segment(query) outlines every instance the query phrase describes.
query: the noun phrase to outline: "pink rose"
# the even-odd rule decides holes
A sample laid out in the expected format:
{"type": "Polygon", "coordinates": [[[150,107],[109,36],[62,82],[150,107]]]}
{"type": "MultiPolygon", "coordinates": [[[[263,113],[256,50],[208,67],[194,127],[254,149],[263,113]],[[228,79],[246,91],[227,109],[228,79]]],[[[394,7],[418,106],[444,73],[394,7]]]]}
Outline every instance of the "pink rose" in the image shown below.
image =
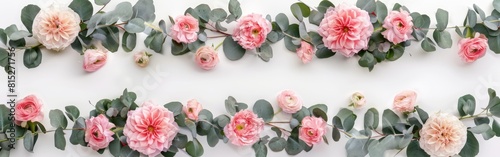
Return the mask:
{"type": "Polygon", "coordinates": [[[58,51],[62,50],[69,46],[72,42],[73,43],[77,36],[80,31],[80,18],[78,14],[68,7],[62,6],[51,5],[50,7],[41,9],[34,19],[32,27],[33,36],[39,42],[47,48],[58,51]]]}
{"type": "Polygon", "coordinates": [[[172,145],[172,141],[178,133],[179,129],[178,125],[175,123],[173,113],[167,109],[162,106],[157,105],[150,102],[145,102],[142,106],[133,111],[129,111],[127,120],[125,126],[123,130],[123,134],[127,137],[127,143],[130,148],[150,157],[154,157],[158,155],[163,151],[168,149],[172,145]]]}
{"type": "Polygon", "coordinates": [[[393,109],[398,112],[403,113],[408,112],[412,112],[414,111],[414,107],[416,100],[417,95],[416,92],[412,91],[403,91],[395,96],[393,105],[393,109]]]}
{"type": "Polygon", "coordinates": [[[384,21],[383,26],[386,30],[382,32],[382,34],[386,39],[395,44],[397,44],[405,41],[409,39],[410,39],[413,29],[412,30],[413,25],[412,18],[408,12],[402,9],[399,10],[401,11],[391,11],[384,21]]]}
{"type": "Polygon", "coordinates": [[[347,57],[351,57],[358,52],[363,49],[367,49],[368,45],[369,39],[373,31],[373,27],[370,21],[369,14],[365,11],[353,6],[345,4],[341,4],[334,8],[329,8],[319,26],[318,32],[323,38],[324,45],[333,51],[338,52],[342,54],[347,57]]]}
{"type": "Polygon", "coordinates": [[[327,131],[326,125],[327,125],[325,121],[321,118],[307,116],[309,117],[304,117],[302,120],[301,126],[299,130],[299,138],[303,141],[309,146],[311,146],[318,143],[322,141],[323,137],[327,131]]]}
{"type": "Polygon", "coordinates": [[[171,27],[171,31],[170,35],[172,39],[179,43],[191,43],[197,40],[197,34],[199,30],[199,24],[197,19],[188,14],[187,15],[179,16],[175,19],[175,24],[171,27]]]}
{"type": "Polygon", "coordinates": [[[488,46],[488,40],[483,34],[477,33],[476,33],[474,38],[464,38],[459,41],[459,55],[465,62],[470,63],[475,61],[480,58],[484,56],[487,50],[488,46]]]}
{"type": "Polygon", "coordinates": [[[297,96],[296,96],[294,92],[289,90],[284,90],[286,91],[282,91],[277,97],[279,107],[283,110],[283,112],[289,113],[292,114],[302,109],[302,103],[301,99],[297,96]]]}
{"type": "Polygon", "coordinates": [[[88,146],[92,148],[92,149],[96,151],[100,149],[106,148],[110,142],[115,138],[111,137],[115,134],[114,133],[111,129],[116,126],[114,124],[109,122],[108,118],[102,114],[101,114],[96,117],[93,117],[89,119],[85,120],[86,125],[85,136],[85,142],[88,142],[88,146]]]}
{"type": "Polygon", "coordinates": [[[298,56],[304,64],[309,62],[311,61],[313,56],[315,53],[315,52],[312,45],[304,41],[301,41],[301,45],[296,51],[298,56]]]}
{"type": "Polygon", "coordinates": [[[186,106],[183,106],[183,111],[187,116],[189,119],[196,120],[198,119],[198,115],[201,110],[203,109],[201,105],[197,100],[193,99],[191,100],[189,100],[186,106]]]}
{"type": "Polygon", "coordinates": [[[100,50],[96,49],[87,49],[84,53],[84,60],[83,69],[88,72],[92,72],[96,71],[105,65],[107,61],[107,52],[105,51],[100,50]]]}
{"type": "Polygon", "coordinates": [[[28,121],[34,122],[38,122],[42,120],[43,120],[43,114],[41,110],[42,104],[41,100],[40,100],[34,95],[29,95],[24,98],[18,101],[15,107],[15,114],[14,116],[16,124],[25,127],[28,121]]]}
{"type": "Polygon", "coordinates": [[[195,60],[199,67],[200,67],[205,70],[210,70],[212,69],[218,64],[219,60],[218,54],[212,47],[208,46],[201,46],[196,52],[195,56],[195,60]]]}
{"type": "Polygon", "coordinates": [[[234,29],[233,38],[236,41],[245,49],[249,50],[257,48],[261,46],[266,40],[267,34],[271,32],[272,24],[264,18],[259,14],[250,14],[243,17],[239,20],[236,28],[234,29]]]}
{"type": "Polygon", "coordinates": [[[137,65],[141,67],[146,67],[149,63],[150,57],[153,55],[145,51],[142,51],[137,53],[134,56],[134,60],[137,65]]]}
{"type": "Polygon", "coordinates": [[[263,132],[264,126],[264,122],[262,118],[258,118],[256,114],[249,110],[242,110],[234,115],[234,116],[230,121],[224,128],[224,132],[226,136],[232,144],[239,146],[246,146],[251,145],[260,140],[260,134],[262,130],[263,132]]]}

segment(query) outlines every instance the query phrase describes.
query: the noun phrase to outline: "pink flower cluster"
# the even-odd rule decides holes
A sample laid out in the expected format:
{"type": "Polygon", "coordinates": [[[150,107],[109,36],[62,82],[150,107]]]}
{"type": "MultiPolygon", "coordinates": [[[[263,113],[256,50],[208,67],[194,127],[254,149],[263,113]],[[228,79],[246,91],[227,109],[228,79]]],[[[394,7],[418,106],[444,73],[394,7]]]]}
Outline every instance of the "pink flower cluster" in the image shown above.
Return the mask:
{"type": "Polygon", "coordinates": [[[382,34],[386,39],[395,44],[397,44],[405,41],[411,38],[411,35],[413,31],[413,25],[412,18],[408,12],[402,9],[399,10],[401,11],[391,11],[384,21],[383,26],[386,29],[382,34]]]}
{"type": "Polygon", "coordinates": [[[218,64],[219,60],[218,54],[212,47],[208,46],[202,46],[196,51],[195,56],[195,60],[198,66],[205,70],[210,70],[212,69],[218,64]]]}
{"type": "Polygon", "coordinates": [[[106,64],[108,55],[107,54],[107,50],[93,49],[87,49],[84,53],[84,60],[83,69],[88,72],[93,72],[98,70],[101,68],[106,64]]]}
{"type": "Polygon", "coordinates": [[[116,126],[114,124],[109,122],[108,118],[102,114],[98,115],[100,116],[90,118],[85,121],[86,125],[85,134],[85,142],[88,142],[88,146],[92,148],[92,149],[96,151],[100,149],[106,148],[110,142],[115,138],[113,138],[114,132],[110,129],[116,126]]]}
{"type": "Polygon", "coordinates": [[[279,107],[281,108],[283,112],[292,114],[302,109],[302,102],[300,98],[292,91],[288,90],[284,90],[286,91],[282,91],[278,96],[277,99],[279,107]]]}
{"type": "Polygon", "coordinates": [[[183,106],[183,111],[189,119],[194,120],[198,120],[198,115],[202,109],[203,109],[201,105],[197,100],[193,99],[188,101],[186,106],[183,106]]]}
{"type": "Polygon", "coordinates": [[[171,27],[171,31],[170,35],[172,39],[179,43],[191,43],[197,40],[198,39],[197,34],[199,30],[199,24],[197,19],[188,14],[189,15],[180,16],[175,19],[175,24],[171,27]]]}
{"type": "Polygon", "coordinates": [[[260,140],[260,134],[264,127],[264,122],[262,118],[258,118],[256,114],[249,110],[242,110],[234,115],[234,117],[230,121],[224,128],[224,132],[226,136],[232,144],[239,146],[246,146],[251,145],[260,140]]]}
{"type": "Polygon", "coordinates": [[[43,114],[41,110],[42,105],[42,101],[39,99],[34,95],[29,95],[24,98],[18,101],[15,107],[15,116],[14,114],[15,122],[16,124],[22,126],[22,127],[26,127],[27,122],[38,122],[42,120],[43,120],[43,114]]]}
{"type": "Polygon", "coordinates": [[[236,41],[245,49],[250,50],[260,47],[266,40],[267,34],[271,32],[272,27],[271,23],[264,18],[259,14],[250,14],[243,17],[239,20],[236,28],[234,29],[233,38],[236,41]]]}
{"type": "Polygon", "coordinates": [[[309,117],[305,117],[302,119],[301,126],[299,132],[299,138],[305,142],[308,146],[312,146],[322,141],[323,140],[323,136],[326,134],[327,130],[327,123],[321,118],[307,116],[309,117]]]}
{"type": "Polygon", "coordinates": [[[415,109],[416,98],[417,96],[416,92],[408,90],[409,91],[404,91],[396,95],[394,99],[393,108],[396,111],[400,113],[406,113],[413,112],[415,109]]]}
{"type": "Polygon", "coordinates": [[[471,38],[465,38],[460,40],[458,44],[459,48],[459,55],[465,62],[470,63],[475,61],[480,58],[484,56],[488,48],[488,40],[483,34],[477,33],[476,32],[475,37],[471,38]]]}

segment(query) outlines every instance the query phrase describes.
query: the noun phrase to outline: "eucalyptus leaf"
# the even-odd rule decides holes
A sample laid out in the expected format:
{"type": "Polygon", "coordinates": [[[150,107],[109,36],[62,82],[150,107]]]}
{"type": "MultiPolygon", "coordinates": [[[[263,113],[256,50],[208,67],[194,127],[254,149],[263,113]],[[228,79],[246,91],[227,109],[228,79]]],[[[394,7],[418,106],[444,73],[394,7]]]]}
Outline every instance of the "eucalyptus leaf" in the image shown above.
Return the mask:
{"type": "Polygon", "coordinates": [[[292,138],[288,138],[287,141],[286,145],[285,150],[286,151],[288,155],[296,155],[300,153],[300,152],[304,150],[303,149],[300,144],[296,140],[292,138]]]}
{"type": "Polygon", "coordinates": [[[259,99],[261,100],[256,101],[253,107],[253,112],[255,113],[266,122],[270,122],[273,118],[274,114],[274,109],[273,109],[271,104],[267,101],[263,99],[259,99]]]}
{"type": "Polygon", "coordinates": [[[174,116],[176,116],[182,113],[184,111],[182,110],[183,106],[182,103],[175,101],[173,102],[171,102],[164,105],[165,109],[166,108],[173,113],[174,116]]]}
{"type": "Polygon", "coordinates": [[[66,113],[66,114],[70,120],[74,121],[78,118],[80,114],[79,110],[76,106],[70,105],[71,106],[67,106],[65,107],[66,113]]]}
{"type": "Polygon", "coordinates": [[[419,141],[411,141],[407,148],[406,153],[407,156],[410,157],[429,157],[431,156],[427,154],[420,146],[418,142],[419,141]]]}
{"type": "Polygon", "coordinates": [[[365,113],[364,118],[364,127],[365,129],[369,129],[373,130],[377,129],[379,122],[379,113],[376,108],[371,108],[365,113]]]}
{"type": "Polygon", "coordinates": [[[300,21],[302,21],[304,17],[308,17],[309,16],[311,11],[309,7],[305,4],[301,2],[299,2],[292,4],[290,7],[290,9],[293,15],[300,21]]]}
{"type": "Polygon", "coordinates": [[[440,31],[444,31],[446,28],[448,24],[448,12],[444,10],[439,8],[436,13],[437,27],[438,28],[436,30],[440,31]]]}
{"type": "Polygon", "coordinates": [[[458,111],[460,115],[461,116],[470,115],[474,115],[475,110],[476,106],[476,102],[474,97],[472,95],[468,94],[463,96],[458,99],[458,111]]]}
{"type": "Polygon", "coordinates": [[[227,58],[232,61],[235,61],[241,59],[244,55],[246,51],[246,50],[239,45],[231,36],[227,36],[223,42],[223,50],[226,57],[227,58]]]}
{"type": "Polygon", "coordinates": [[[421,46],[424,51],[428,52],[432,52],[436,51],[436,46],[434,42],[432,41],[433,40],[427,37],[425,37],[425,39],[421,42],[421,46]]]}
{"type": "Polygon", "coordinates": [[[92,3],[88,0],[74,0],[70,3],[69,8],[70,8],[76,12],[80,17],[83,21],[89,20],[92,17],[93,13],[93,8],[92,3]]]}
{"type": "Polygon", "coordinates": [[[126,52],[130,52],[135,49],[137,41],[137,35],[135,33],[131,33],[125,32],[123,33],[122,42],[122,47],[126,52]]]}
{"type": "Polygon", "coordinates": [[[190,156],[194,157],[198,157],[203,155],[204,151],[203,147],[195,137],[193,140],[188,142],[186,146],[186,151],[190,156]]]}
{"type": "Polygon", "coordinates": [[[24,133],[23,144],[25,149],[29,152],[33,152],[34,146],[36,141],[34,136],[32,132],[30,131],[26,131],[25,135],[24,133]]]}
{"type": "Polygon", "coordinates": [[[55,147],[61,150],[65,150],[66,142],[66,140],[64,136],[63,128],[59,127],[58,127],[55,132],[54,135],[54,139],[55,147]]]}
{"type": "Polygon", "coordinates": [[[210,11],[209,15],[209,19],[214,22],[221,22],[225,20],[227,16],[227,14],[225,10],[220,8],[217,8],[210,11]]]}
{"type": "Polygon", "coordinates": [[[388,11],[386,5],[380,1],[377,1],[376,4],[376,12],[377,18],[379,23],[383,23],[388,13],[388,11]]]}
{"type": "Polygon", "coordinates": [[[479,14],[480,18],[484,21],[486,17],[485,14],[485,13],[480,7],[475,4],[473,4],[473,7],[476,13],[479,14]]]}
{"type": "Polygon", "coordinates": [[[326,13],[327,10],[331,7],[335,7],[333,3],[327,0],[322,0],[317,8],[319,12],[324,13],[322,14],[326,13]]]}
{"type": "Polygon", "coordinates": [[[470,9],[469,9],[467,14],[467,18],[468,24],[470,27],[474,27],[476,25],[477,21],[477,17],[476,12],[470,9]]]}
{"type": "Polygon", "coordinates": [[[30,68],[34,68],[38,67],[41,63],[42,59],[42,54],[39,48],[37,47],[30,49],[26,49],[23,56],[23,62],[25,66],[25,67],[30,68]]]}
{"type": "Polygon", "coordinates": [[[436,29],[433,34],[433,37],[436,42],[438,46],[444,49],[449,48],[451,48],[452,44],[452,40],[451,35],[448,31],[440,31],[436,29]]]}
{"type": "Polygon", "coordinates": [[[287,16],[283,13],[278,13],[280,14],[276,15],[276,19],[275,17],[276,22],[279,27],[281,31],[286,31],[288,28],[289,24],[289,20],[287,16]]]}
{"type": "Polygon", "coordinates": [[[32,29],[33,21],[36,16],[40,10],[40,8],[36,5],[30,4],[26,6],[21,10],[21,20],[24,25],[30,33],[32,33],[32,29]]]}
{"type": "Polygon", "coordinates": [[[100,6],[108,4],[110,1],[111,0],[95,0],[95,4],[100,6]]]}
{"type": "Polygon", "coordinates": [[[154,21],[156,16],[155,13],[155,7],[153,1],[154,0],[138,0],[136,4],[133,7],[133,11],[132,18],[140,18],[147,22],[152,22],[154,21]]]}
{"type": "Polygon", "coordinates": [[[470,156],[476,156],[479,152],[479,144],[476,138],[472,132],[468,131],[467,134],[467,140],[464,146],[459,154],[461,156],[467,157],[470,156]]]}
{"type": "Polygon", "coordinates": [[[322,48],[317,49],[315,54],[317,58],[318,58],[322,59],[331,57],[335,55],[336,53],[326,47],[322,47],[322,48]]]}
{"type": "Polygon", "coordinates": [[[144,20],[143,20],[139,18],[135,18],[131,20],[124,26],[124,27],[127,32],[130,33],[139,33],[144,31],[145,29],[145,27],[144,20]]]}
{"type": "Polygon", "coordinates": [[[287,145],[287,141],[283,138],[277,137],[272,138],[269,142],[269,144],[268,144],[270,149],[275,152],[279,152],[285,149],[286,145],[287,145]]]}
{"type": "Polygon", "coordinates": [[[361,9],[367,11],[369,13],[374,12],[376,9],[376,5],[375,0],[359,0],[356,2],[356,6],[361,9]]]}

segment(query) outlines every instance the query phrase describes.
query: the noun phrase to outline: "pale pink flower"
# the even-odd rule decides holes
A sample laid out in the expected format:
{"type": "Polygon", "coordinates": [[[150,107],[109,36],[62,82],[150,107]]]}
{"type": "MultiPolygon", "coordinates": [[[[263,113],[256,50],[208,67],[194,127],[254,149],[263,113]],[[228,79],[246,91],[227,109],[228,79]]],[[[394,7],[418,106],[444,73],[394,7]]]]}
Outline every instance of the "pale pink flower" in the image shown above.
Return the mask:
{"type": "Polygon", "coordinates": [[[105,51],[98,49],[87,49],[84,53],[84,60],[83,69],[88,72],[92,72],[96,71],[105,65],[107,61],[107,51],[105,51]]]}
{"type": "Polygon", "coordinates": [[[236,41],[245,49],[249,50],[257,48],[261,46],[266,40],[267,34],[271,32],[272,26],[270,22],[264,18],[259,14],[250,14],[243,17],[239,20],[236,28],[234,29],[233,38],[236,41]]]}
{"type": "Polygon", "coordinates": [[[92,148],[92,149],[96,151],[100,149],[106,148],[113,139],[114,132],[110,130],[115,126],[114,124],[109,122],[108,118],[102,114],[101,114],[96,117],[92,117],[89,119],[85,120],[86,127],[85,132],[85,142],[88,142],[88,146],[92,148]]]}
{"type": "Polygon", "coordinates": [[[301,126],[299,130],[299,138],[307,144],[308,146],[312,146],[322,141],[323,137],[327,131],[327,127],[326,129],[327,124],[326,123],[322,118],[307,116],[302,119],[301,126]]]}
{"type": "Polygon", "coordinates": [[[145,51],[141,51],[137,53],[134,56],[134,60],[137,65],[141,67],[145,67],[149,64],[150,58],[153,55],[145,51]]]}
{"type": "Polygon", "coordinates": [[[413,25],[412,18],[408,12],[402,9],[399,10],[401,11],[391,11],[384,21],[383,26],[386,30],[382,32],[382,35],[389,41],[395,44],[397,44],[405,41],[411,38],[411,35],[413,31],[413,25]]]}
{"type": "Polygon", "coordinates": [[[198,36],[197,34],[199,30],[199,24],[197,19],[188,14],[186,15],[178,16],[175,20],[175,24],[171,27],[171,31],[170,35],[172,39],[179,43],[191,43],[197,40],[198,36]]]}
{"type": "Polygon", "coordinates": [[[124,128],[123,133],[127,138],[127,143],[130,148],[150,157],[154,157],[158,155],[163,151],[166,151],[172,145],[172,141],[178,133],[179,129],[178,125],[175,122],[174,117],[172,112],[162,106],[154,104],[151,102],[145,102],[142,106],[133,111],[129,111],[127,120],[124,128]]]}
{"type": "Polygon", "coordinates": [[[393,109],[398,112],[401,113],[413,112],[416,101],[417,94],[413,91],[408,90],[400,93],[395,96],[393,104],[393,109]]]}
{"type": "Polygon", "coordinates": [[[205,70],[210,70],[212,69],[218,64],[219,60],[218,54],[212,47],[208,46],[202,46],[196,51],[195,56],[195,60],[198,66],[205,70]]]}
{"type": "Polygon", "coordinates": [[[77,36],[80,31],[80,18],[78,14],[68,7],[52,5],[47,8],[41,9],[34,19],[32,27],[33,36],[39,42],[47,48],[58,51],[62,50],[69,46],[72,42],[73,43],[77,36]]]}
{"type": "Polygon", "coordinates": [[[467,127],[456,117],[447,113],[437,113],[430,116],[420,131],[420,138],[419,142],[420,146],[425,152],[431,156],[436,157],[446,157],[453,156],[459,153],[466,143],[467,137],[467,127]]]}
{"type": "Polygon", "coordinates": [[[224,128],[225,135],[229,140],[233,144],[239,146],[246,146],[251,145],[260,140],[260,134],[264,128],[264,122],[262,118],[258,118],[256,114],[249,110],[242,110],[234,115],[234,117],[230,121],[224,128]]]}
{"type": "Polygon", "coordinates": [[[302,109],[302,102],[300,98],[294,92],[290,90],[284,90],[286,91],[282,91],[277,97],[278,105],[282,110],[284,112],[292,114],[302,109]]]}
{"type": "Polygon", "coordinates": [[[367,49],[368,45],[369,39],[374,30],[370,20],[369,14],[365,11],[353,6],[345,4],[341,4],[334,8],[329,8],[319,26],[318,33],[323,37],[323,41],[326,47],[330,49],[335,52],[338,52],[342,54],[347,57],[351,57],[358,52],[363,49],[367,49]]]}
{"type": "Polygon", "coordinates": [[[183,106],[183,111],[189,119],[196,120],[198,120],[198,115],[202,109],[203,109],[201,105],[197,100],[193,99],[188,101],[186,106],[183,106]]]}
{"type": "Polygon", "coordinates": [[[25,128],[28,121],[34,122],[37,122],[42,121],[44,116],[41,109],[43,104],[41,100],[39,99],[34,95],[29,95],[24,98],[20,100],[16,103],[14,116],[16,124],[21,126],[25,128]]]}
{"type": "Polygon", "coordinates": [[[315,53],[314,48],[312,45],[307,42],[303,41],[301,41],[301,44],[299,48],[297,48],[296,52],[298,56],[304,64],[310,62],[315,53]]]}
{"type": "Polygon", "coordinates": [[[366,103],[366,99],[365,99],[364,95],[358,92],[356,92],[351,95],[351,102],[350,106],[354,107],[356,109],[362,108],[366,103]]]}
{"type": "Polygon", "coordinates": [[[477,33],[476,33],[474,38],[464,38],[460,40],[458,44],[459,48],[459,55],[465,62],[470,63],[475,61],[480,58],[484,56],[488,48],[488,40],[483,34],[477,33]]]}

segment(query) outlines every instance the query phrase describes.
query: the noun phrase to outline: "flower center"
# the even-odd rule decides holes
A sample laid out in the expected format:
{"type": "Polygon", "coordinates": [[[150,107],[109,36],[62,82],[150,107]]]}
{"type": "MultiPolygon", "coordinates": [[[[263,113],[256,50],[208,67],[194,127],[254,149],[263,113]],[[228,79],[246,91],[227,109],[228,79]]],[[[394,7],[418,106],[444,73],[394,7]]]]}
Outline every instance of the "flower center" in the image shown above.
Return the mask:
{"type": "Polygon", "coordinates": [[[401,21],[400,23],[399,21],[398,26],[400,28],[402,28],[404,26],[401,21]]]}
{"type": "Polygon", "coordinates": [[[349,32],[350,29],[348,27],[344,27],[343,30],[344,34],[345,33],[349,32]]]}
{"type": "Polygon", "coordinates": [[[98,64],[101,60],[97,60],[93,63],[95,64],[98,64]]]}
{"type": "Polygon", "coordinates": [[[185,24],[184,27],[185,30],[189,30],[190,28],[191,27],[187,24],[185,24]]]}
{"type": "Polygon", "coordinates": [[[243,124],[240,124],[236,125],[236,130],[238,130],[239,131],[244,129],[244,125],[243,124]]]}
{"type": "Polygon", "coordinates": [[[260,31],[257,29],[253,29],[252,32],[253,35],[256,36],[258,35],[260,31]]]}
{"type": "Polygon", "coordinates": [[[150,132],[154,132],[154,130],[155,130],[153,126],[148,126],[148,131],[150,132]]]}
{"type": "Polygon", "coordinates": [[[97,132],[93,132],[93,136],[95,137],[99,137],[99,133],[96,131],[97,132]]]}
{"type": "Polygon", "coordinates": [[[309,130],[308,129],[307,134],[310,136],[314,135],[313,131],[309,130]]]}
{"type": "Polygon", "coordinates": [[[286,102],[290,104],[293,103],[295,103],[294,99],[292,98],[294,97],[288,96],[286,98],[286,102]]]}
{"type": "MultiPolygon", "coordinates": [[[[188,112],[192,113],[194,111],[192,110],[194,109],[190,108],[189,107],[188,112]]],[[[202,58],[203,61],[206,61],[204,60],[206,59],[202,58]]]]}

